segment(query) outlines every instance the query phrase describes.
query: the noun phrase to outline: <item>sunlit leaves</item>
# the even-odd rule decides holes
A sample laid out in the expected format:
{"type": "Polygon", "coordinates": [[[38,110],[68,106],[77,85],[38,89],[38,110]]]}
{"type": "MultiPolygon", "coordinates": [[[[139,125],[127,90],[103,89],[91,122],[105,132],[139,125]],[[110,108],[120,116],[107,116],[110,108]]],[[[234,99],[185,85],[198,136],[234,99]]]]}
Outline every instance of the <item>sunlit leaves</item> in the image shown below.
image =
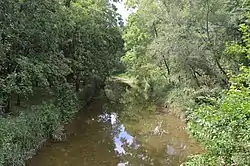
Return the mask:
{"type": "MultiPolygon", "coordinates": [[[[249,64],[246,66],[239,67],[241,72],[238,76],[233,76],[231,80],[232,82],[230,89],[224,95],[216,104],[212,106],[204,105],[192,111],[190,116],[189,127],[194,136],[203,142],[207,149],[206,154],[197,158],[193,158],[187,165],[196,165],[199,161],[198,159],[204,158],[206,155],[206,159],[203,164],[209,164],[209,159],[214,158],[216,159],[216,165],[226,164],[235,165],[249,165],[250,151],[249,143],[250,139],[250,91],[250,73],[249,64]]],[[[227,51],[232,56],[244,57],[246,60],[246,55],[249,55],[249,27],[242,24],[240,29],[243,35],[244,44],[235,43],[230,46],[228,46],[227,51]]]]}

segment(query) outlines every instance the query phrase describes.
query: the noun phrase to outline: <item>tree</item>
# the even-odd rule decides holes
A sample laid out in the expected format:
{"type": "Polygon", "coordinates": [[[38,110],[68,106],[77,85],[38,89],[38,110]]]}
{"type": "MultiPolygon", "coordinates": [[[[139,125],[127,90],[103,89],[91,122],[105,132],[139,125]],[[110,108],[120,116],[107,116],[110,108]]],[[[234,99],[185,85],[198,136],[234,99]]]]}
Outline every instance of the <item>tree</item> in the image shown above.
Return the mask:
{"type": "MultiPolygon", "coordinates": [[[[194,136],[203,142],[207,152],[203,155],[198,156],[190,161],[189,160],[188,165],[222,165],[220,164],[229,165],[249,165],[250,151],[249,146],[249,113],[250,87],[250,70],[249,66],[241,66],[241,73],[231,78],[232,83],[230,89],[224,94],[222,98],[218,100],[212,105],[208,105],[204,104],[191,112],[190,117],[189,126],[190,130],[194,136]]],[[[242,55],[247,54],[246,58],[250,59],[249,50],[250,38],[249,40],[250,30],[249,25],[241,24],[242,39],[243,43],[241,45],[237,42],[227,47],[226,52],[231,54],[242,55]]],[[[248,20],[250,17],[249,12],[246,16],[248,20]]]]}
{"type": "MultiPolygon", "coordinates": [[[[160,73],[161,77],[166,77],[165,84],[174,85],[181,89],[188,89],[192,91],[200,90],[204,88],[213,89],[218,87],[229,88],[229,73],[237,73],[238,69],[237,65],[238,63],[229,58],[225,51],[226,43],[232,40],[240,40],[241,35],[235,25],[240,21],[236,17],[243,11],[235,11],[231,8],[231,3],[226,0],[221,1],[209,0],[204,1],[198,0],[193,1],[183,0],[175,1],[169,0],[153,1],[155,0],[147,1],[143,0],[137,1],[127,1],[128,6],[137,8],[137,12],[129,17],[129,22],[124,33],[125,45],[128,53],[123,57],[124,62],[129,66],[128,73],[134,71],[132,76],[136,77],[141,66],[149,63],[155,65],[154,69],[159,68],[164,74],[160,73]]],[[[241,2],[233,8],[239,8],[243,2],[241,2]]]]}
{"type": "Polygon", "coordinates": [[[1,69],[0,73],[1,83],[1,100],[6,112],[10,111],[12,96],[17,95],[17,104],[20,105],[20,97],[24,97],[33,93],[36,88],[54,89],[65,84],[75,84],[75,88],[78,92],[81,82],[95,76],[101,77],[103,81],[111,72],[118,61],[122,51],[123,43],[120,30],[117,24],[116,12],[112,9],[111,4],[107,1],[85,1],[79,0],[75,1],[47,0],[41,0],[37,1],[31,0],[18,1],[14,0],[9,1],[5,0],[0,2],[1,7],[0,12],[3,17],[0,25],[1,31],[1,62],[1,69]]]}

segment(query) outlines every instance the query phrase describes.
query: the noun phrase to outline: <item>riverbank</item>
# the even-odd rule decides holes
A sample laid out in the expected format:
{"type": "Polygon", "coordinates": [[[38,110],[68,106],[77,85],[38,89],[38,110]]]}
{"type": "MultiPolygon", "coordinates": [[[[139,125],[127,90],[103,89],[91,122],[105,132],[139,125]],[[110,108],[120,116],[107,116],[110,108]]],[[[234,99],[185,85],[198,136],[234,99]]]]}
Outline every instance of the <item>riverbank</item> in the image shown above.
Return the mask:
{"type": "MultiPolygon", "coordinates": [[[[68,135],[65,140],[58,142],[51,141],[47,142],[43,148],[28,162],[28,166],[50,166],[55,165],[66,166],[70,165],[79,166],[85,165],[92,166],[129,165],[155,165],[159,166],[168,164],[172,166],[178,166],[186,160],[188,156],[202,153],[203,151],[202,147],[193,140],[186,131],[186,123],[179,118],[164,111],[159,112],[157,111],[144,110],[143,116],[137,114],[136,120],[129,115],[124,118],[124,110],[129,112],[132,108],[136,114],[139,112],[135,111],[144,107],[141,105],[128,105],[122,102],[123,98],[117,96],[120,103],[116,102],[107,102],[110,100],[101,99],[94,101],[85,109],[79,112],[74,120],[68,125],[66,127],[68,135]]],[[[113,91],[121,95],[121,93],[115,85],[113,91]]],[[[132,94],[129,98],[133,98],[132,94]]],[[[122,84],[122,89],[124,88],[122,84]]]]}
{"type": "Polygon", "coordinates": [[[15,116],[11,115],[7,117],[0,117],[0,125],[1,126],[0,135],[1,135],[0,140],[1,144],[0,149],[0,165],[3,166],[10,165],[21,166],[25,165],[25,161],[28,160],[34,156],[38,150],[42,148],[44,143],[48,140],[54,140],[59,141],[65,139],[65,125],[69,124],[75,117],[79,109],[87,104],[89,100],[94,96],[96,91],[94,86],[87,86],[76,93],[73,88],[65,88],[61,89],[62,93],[58,96],[51,96],[45,95],[45,91],[43,94],[45,97],[41,98],[42,97],[36,94],[36,97],[40,97],[41,99],[35,99],[34,103],[32,99],[28,99],[29,103],[20,108],[16,106],[17,112],[15,116]]]}

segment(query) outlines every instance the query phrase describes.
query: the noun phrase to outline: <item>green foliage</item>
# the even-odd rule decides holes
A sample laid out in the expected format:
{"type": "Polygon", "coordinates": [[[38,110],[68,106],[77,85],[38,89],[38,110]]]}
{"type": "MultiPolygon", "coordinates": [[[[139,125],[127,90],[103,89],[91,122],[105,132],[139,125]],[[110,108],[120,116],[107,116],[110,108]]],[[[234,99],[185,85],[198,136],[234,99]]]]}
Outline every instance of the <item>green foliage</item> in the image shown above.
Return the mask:
{"type": "MultiPolygon", "coordinates": [[[[206,148],[207,153],[188,162],[188,165],[196,165],[200,163],[200,165],[250,165],[250,115],[250,81],[250,70],[249,66],[245,66],[241,68],[241,74],[233,77],[231,86],[227,93],[224,94],[222,98],[213,105],[208,105],[204,104],[197,109],[193,110],[192,111],[189,117],[189,128],[192,134],[202,142],[206,148]]],[[[249,58],[249,50],[250,46],[249,39],[249,25],[241,25],[242,37],[244,44],[240,44],[236,43],[227,49],[232,54],[240,55],[249,58]],[[242,48],[237,50],[234,48],[242,48]]]]}
{"type": "MultiPolygon", "coordinates": [[[[126,55],[122,57],[122,61],[127,68],[126,74],[130,77],[135,78],[138,84],[137,95],[144,99],[155,102],[156,98],[166,100],[166,105],[178,106],[187,111],[190,132],[203,143],[206,149],[206,153],[192,158],[185,164],[190,165],[250,165],[250,150],[249,146],[250,138],[249,124],[250,96],[250,71],[249,67],[250,59],[249,1],[211,0],[204,1],[200,0],[189,1],[183,0],[167,0],[153,1],[143,0],[139,1],[129,0],[127,2],[128,6],[137,8],[137,12],[131,15],[124,33],[123,37],[125,41],[126,55]]],[[[129,104],[134,100],[129,101],[128,95],[127,98],[129,104]]]]}
{"type": "MultiPolygon", "coordinates": [[[[61,117],[60,117],[62,122],[65,123],[69,122],[74,116],[75,114],[80,108],[78,104],[80,102],[78,97],[76,93],[74,91],[72,87],[73,86],[62,86],[64,87],[57,88],[57,90],[54,97],[55,99],[54,103],[57,108],[60,109],[61,113],[61,117]]],[[[91,96],[90,94],[89,97],[91,96]]]]}
{"type": "Polygon", "coordinates": [[[178,104],[182,107],[189,105],[193,105],[197,98],[207,98],[211,95],[213,96],[218,93],[219,89],[226,88],[229,84],[227,72],[237,73],[238,69],[236,58],[230,58],[225,52],[225,42],[230,41],[233,39],[238,39],[241,35],[231,26],[238,23],[235,15],[231,15],[230,12],[239,14],[242,11],[231,11],[235,8],[229,8],[230,3],[226,1],[206,1],[196,0],[191,2],[183,0],[177,1],[150,1],[142,0],[137,3],[131,0],[127,2],[128,6],[136,6],[137,11],[129,17],[128,25],[126,26],[123,37],[125,41],[126,54],[122,57],[122,61],[127,68],[126,74],[132,78],[135,78],[139,85],[140,90],[144,95],[146,99],[153,99],[160,103],[164,103],[166,99],[167,103],[178,104]]]}
{"type": "Polygon", "coordinates": [[[232,90],[215,106],[209,106],[205,105],[193,111],[189,117],[190,121],[189,126],[191,133],[197,138],[201,140],[204,144],[208,153],[213,156],[217,156],[217,164],[225,163],[230,164],[249,165],[249,154],[250,156],[249,141],[250,137],[249,130],[250,125],[249,120],[249,114],[250,106],[249,102],[250,98],[250,92],[244,92],[236,90],[232,90]]]}
{"type": "Polygon", "coordinates": [[[51,0],[25,0],[21,1],[9,0],[0,1],[0,14],[2,18],[0,24],[0,79],[1,105],[8,114],[11,110],[11,106],[10,101],[13,96],[26,97],[33,93],[37,87],[48,88],[55,89],[64,84],[69,83],[74,84],[77,91],[79,90],[80,84],[84,85],[86,80],[95,74],[104,81],[115,69],[114,65],[119,63],[119,59],[122,52],[123,42],[121,35],[120,29],[117,24],[117,14],[113,9],[109,1],[95,1],[91,0],[85,1],[81,0],[73,1],[67,1],[69,4],[59,0],[49,1],[51,0]]]}
{"type": "MultiPolygon", "coordinates": [[[[49,103],[43,103],[42,105],[33,107],[25,113],[23,113],[17,117],[0,118],[0,123],[1,128],[0,133],[0,153],[1,151],[0,160],[0,165],[13,165],[18,166],[25,165],[25,160],[33,156],[35,152],[42,144],[48,137],[53,137],[56,139],[61,139],[62,133],[57,131],[62,129],[63,122],[65,119],[70,120],[69,118],[70,116],[72,120],[72,112],[76,112],[75,107],[57,107],[56,105],[49,103]],[[69,111],[67,113],[65,109],[69,111]]],[[[66,99],[65,103],[69,103],[66,99]]]]}
{"type": "Polygon", "coordinates": [[[120,28],[117,24],[118,20],[118,15],[108,0],[37,0],[2,0],[0,3],[0,112],[0,165],[24,165],[24,160],[31,156],[41,143],[50,137],[61,139],[63,127],[62,126],[71,120],[79,109],[79,99],[81,95],[81,91],[84,91],[84,101],[95,94],[85,92],[86,87],[91,84],[92,91],[101,88],[104,81],[111,73],[115,71],[119,63],[123,48],[123,42],[120,28]],[[35,104],[25,99],[31,100],[31,96],[41,99],[43,104],[39,103],[35,104]],[[48,98],[44,98],[37,89],[43,92],[49,92],[48,98]],[[14,107],[13,99],[17,100],[14,107]],[[11,115],[17,114],[16,118],[11,115]],[[98,81],[98,85],[93,83],[98,81]],[[95,80],[91,82],[88,80],[95,80]]]}

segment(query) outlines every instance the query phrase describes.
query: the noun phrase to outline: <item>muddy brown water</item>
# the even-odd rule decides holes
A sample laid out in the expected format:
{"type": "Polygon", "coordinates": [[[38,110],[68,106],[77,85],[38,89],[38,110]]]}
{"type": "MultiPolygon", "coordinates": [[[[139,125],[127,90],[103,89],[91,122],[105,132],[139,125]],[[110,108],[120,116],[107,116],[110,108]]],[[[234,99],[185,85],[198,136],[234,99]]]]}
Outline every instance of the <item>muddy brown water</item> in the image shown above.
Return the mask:
{"type": "Polygon", "coordinates": [[[201,153],[203,150],[200,145],[195,142],[187,133],[185,127],[185,123],[175,116],[167,114],[166,115],[158,114],[148,114],[136,121],[121,121],[116,110],[111,110],[107,114],[103,109],[105,102],[102,100],[98,100],[91,103],[89,106],[78,113],[74,121],[66,127],[68,137],[63,141],[58,142],[52,141],[48,141],[44,146],[31,160],[27,162],[27,166],[124,166],[128,165],[137,166],[146,166],[150,165],[161,166],[178,166],[186,160],[188,156],[201,153]]]}

